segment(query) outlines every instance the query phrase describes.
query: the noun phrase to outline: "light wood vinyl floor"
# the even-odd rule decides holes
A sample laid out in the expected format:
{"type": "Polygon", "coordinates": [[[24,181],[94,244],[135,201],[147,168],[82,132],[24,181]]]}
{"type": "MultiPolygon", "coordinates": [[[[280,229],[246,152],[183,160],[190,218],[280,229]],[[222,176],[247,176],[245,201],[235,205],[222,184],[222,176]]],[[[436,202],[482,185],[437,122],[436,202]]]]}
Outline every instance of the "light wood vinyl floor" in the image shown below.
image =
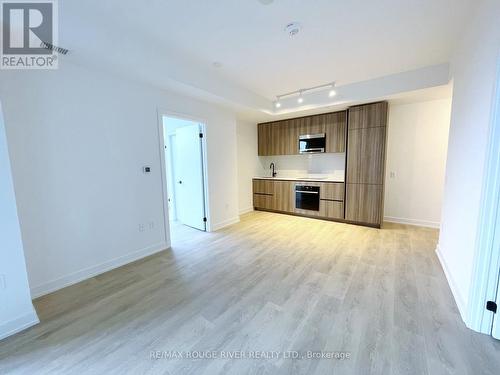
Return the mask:
{"type": "Polygon", "coordinates": [[[381,230],[297,217],[261,212],[245,215],[241,223],[215,233],[205,233],[183,228],[174,236],[172,249],[147,258],[38,299],[34,302],[41,321],[39,325],[0,342],[0,374],[342,374],[500,374],[500,342],[465,329],[434,251],[438,235],[436,230],[387,223],[381,230]],[[349,359],[286,359],[281,356],[287,350],[293,356],[315,351],[349,353],[349,359]],[[151,351],[183,355],[207,355],[206,351],[215,351],[216,359],[151,359],[151,351]],[[236,359],[220,358],[224,354],[238,353],[248,356],[257,351],[270,356],[269,351],[281,352],[279,358],[259,359],[236,359]]]}

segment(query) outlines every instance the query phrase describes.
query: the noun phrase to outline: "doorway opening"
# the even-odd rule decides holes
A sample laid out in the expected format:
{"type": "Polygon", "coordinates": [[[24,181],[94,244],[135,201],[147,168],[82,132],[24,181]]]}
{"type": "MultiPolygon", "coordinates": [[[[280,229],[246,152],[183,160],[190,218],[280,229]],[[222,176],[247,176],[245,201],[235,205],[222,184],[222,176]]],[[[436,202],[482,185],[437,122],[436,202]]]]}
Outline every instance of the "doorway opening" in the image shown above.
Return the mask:
{"type": "Polygon", "coordinates": [[[161,122],[163,134],[164,163],[164,189],[166,186],[167,211],[170,233],[171,241],[195,234],[200,231],[207,231],[208,216],[206,186],[205,139],[205,124],[195,120],[168,115],[162,115],[161,122]]]}

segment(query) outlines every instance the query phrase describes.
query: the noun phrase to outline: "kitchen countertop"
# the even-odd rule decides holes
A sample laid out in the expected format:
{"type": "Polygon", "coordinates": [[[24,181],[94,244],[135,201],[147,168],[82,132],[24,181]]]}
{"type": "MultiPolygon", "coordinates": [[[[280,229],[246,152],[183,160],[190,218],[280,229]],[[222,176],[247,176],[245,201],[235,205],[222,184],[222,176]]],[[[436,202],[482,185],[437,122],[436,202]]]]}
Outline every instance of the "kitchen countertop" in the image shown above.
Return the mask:
{"type": "Polygon", "coordinates": [[[344,183],[344,180],[342,179],[330,177],[303,177],[305,176],[297,177],[282,177],[276,176],[278,177],[262,176],[255,176],[254,179],[276,180],[289,181],[300,181],[321,182],[331,182],[344,183]]]}

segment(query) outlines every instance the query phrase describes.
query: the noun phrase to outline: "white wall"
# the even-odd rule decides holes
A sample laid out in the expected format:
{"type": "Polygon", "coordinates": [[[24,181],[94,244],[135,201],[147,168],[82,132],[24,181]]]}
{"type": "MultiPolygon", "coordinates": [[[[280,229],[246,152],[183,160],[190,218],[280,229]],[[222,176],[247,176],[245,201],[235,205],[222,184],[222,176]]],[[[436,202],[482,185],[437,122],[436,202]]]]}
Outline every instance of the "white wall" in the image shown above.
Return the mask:
{"type": "Polygon", "coordinates": [[[339,181],[343,181],[345,177],[345,153],[336,153],[334,154],[327,153],[323,154],[295,155],[265,156],[259,157],[259,161],[261,165],[261,169],[266,176],[271,174],[269,167],[271,162],[275,163],[277,172],[277,176],[286,177],[315,176],[325,176],[335,178],[339,181]]]}
{"type": "Polygon", "coordinates": [[[447,147],[451,108],[451,98],[421,102],[404,104],[390,104],[389,110],[385,188],[384,215],[386,221],[434,227],[439,227],[441,216],[442,198],[443,194],[447,147]]]}
{"type": "Polygon", "coordinates": [[[160,170],[159,130],[157,108],[203,119],[207,126],[210,211],[213,229],[238,220],[238,204],[235,119],[232,113],[202,102],[112,77],[109,73],[93,71],[61,61],[58,71],[0,71],[0,98],[3,102],[11,160],[30,285],[34,295],[39,295],[165,248],[169,245],[169,237],[164,230],[163,201],[160,170]],[[152,166],[152,174],[144,175],[141,168],[146,165],[152,166]],[[139,224],[145,224],[145,231],[139,231],[139,224]]]}
{"type": "Polygon", "coordinates": [[[19,331],[39,322],[32,305],[28,282],[24,255],[12,179],[3,118],[2,109],[0,104],[0,236],[1,240],[0,245],[0,339],[19,331]]]}
{"type": "Polygon", "coordinates": [[[242,214],[253,210],[252,182],[252,178],[257,175],[261,175],[263,172],[258,156],[257,139],[257,124],[239,120],[238,119],[237,126],[238,176],[239,202],[239,213],[242,214]]]}
{"type": "Polygon", "coordinates": [[[438,253],[460,311],[464,320],[467,314],[467,305],[469,296],[474,258],[481,194],[492,109],[492,103],[500,50],[500,30],[498,16],[500,12],[500,1],[486,0],[477,3],[477,13],[471,16],[471,22],[465,29],[464,37],[456,51],[452,63],[454,85],[450,132],[447,160],[444,196],[438,253]]]}

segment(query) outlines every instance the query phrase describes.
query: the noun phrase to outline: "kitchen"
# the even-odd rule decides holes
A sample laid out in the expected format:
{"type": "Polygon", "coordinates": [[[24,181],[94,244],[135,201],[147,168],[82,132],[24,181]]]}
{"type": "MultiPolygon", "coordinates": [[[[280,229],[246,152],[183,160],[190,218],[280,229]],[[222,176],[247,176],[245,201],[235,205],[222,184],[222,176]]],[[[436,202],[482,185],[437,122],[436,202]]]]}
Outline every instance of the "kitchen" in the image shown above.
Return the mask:
{"type": "Polygon", "coordinates": [[[388,109],[388,103],[385,101],[354,106],[342,111],[258,124],[258,154],[263,164],[269,161],[270,173],[266,176],[255,176],[252,183],[253,193],[253,204],[255,209],[350,223],[380,228],[383,222],[384,200],[384,186],[388,109]],[[282,172],[280,166],[288,167],[282,172]]]}

